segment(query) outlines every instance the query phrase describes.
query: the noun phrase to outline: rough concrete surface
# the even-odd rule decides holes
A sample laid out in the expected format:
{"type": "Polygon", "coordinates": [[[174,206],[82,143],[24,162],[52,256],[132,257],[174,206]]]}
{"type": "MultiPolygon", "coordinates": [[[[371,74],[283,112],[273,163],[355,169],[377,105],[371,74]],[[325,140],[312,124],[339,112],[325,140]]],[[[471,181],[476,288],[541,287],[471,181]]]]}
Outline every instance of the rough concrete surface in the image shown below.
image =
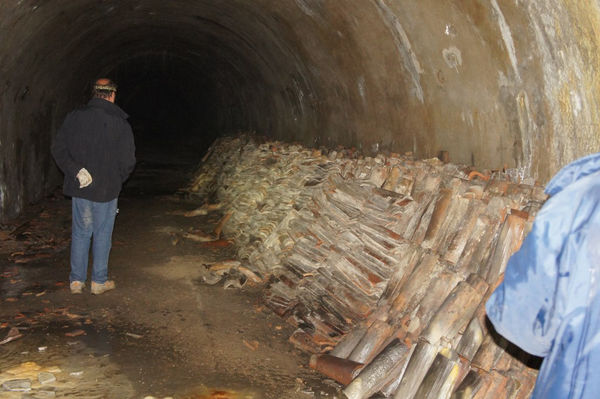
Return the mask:
{"type": "Polygon", "coordinates": [[[598,32],[600,20],[599,3],[536,0],[527,2],[475,1],[422,1],[376,0],[372,1],[272,0],[243,1],[139,0],[132,1],[10,0],[0,4],[0,168],[0,220],[14,217],[29,203],[40,199],[52,189],[60,177],[49,155],[49,144],[67,111],[86,100],[91,79],[108,74],[120,83],[118,102],[131,114],[134,127],[158,136],[167,128],[174,134],[209,144],[216,135],[238,129],[253,130],[271,137],[316,146],[355,146],[365,152],[379,151],[412,152],[419,158],[428,158],[446,150],[451,161],[491,169],[511,168],[522,178],[532,178],[544,182],[569,161],[600,149],[597,108],[599,88],[598,32]]]}

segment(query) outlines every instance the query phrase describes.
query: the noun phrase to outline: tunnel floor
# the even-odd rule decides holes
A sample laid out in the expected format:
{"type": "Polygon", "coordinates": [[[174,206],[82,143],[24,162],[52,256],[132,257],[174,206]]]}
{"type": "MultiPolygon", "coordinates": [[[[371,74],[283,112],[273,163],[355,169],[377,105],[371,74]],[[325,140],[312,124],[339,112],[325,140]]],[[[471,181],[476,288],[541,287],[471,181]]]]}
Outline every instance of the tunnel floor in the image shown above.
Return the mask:
{"type": "Polygon", "coordinates": [[[178,157],[175,163],[150,154],[142,159],[119,200],[119,213],[114,231],[109,276],[116,281],[117,290],[93,297],[87,288],[82,295],[70,295],[68,288],[68,244],[70,232],[70,201],[57,192],[41,203],[29,207],[19,219],[1,226],[0,267],[0,342],[8,341],[0,345],[0,384],[13,379],[30,378],[33,386],[27,397],[20,392],[0,392],[1,397],[143,398],[149,396],[160,398],[335,398],[336,384],[323,378],[308,368],[308,354],[297,351],[288,340],[293,328],[266,308],[261,300],[260,287],[247,285],[240,289],[224,289],[222,285],[210,286],[202,283],[198,271],[203,263],[233,258],[233,249],[226,247],[208,247],[192,242],[176,242],[177,233],[192,228],[210,230],[218,220],[219,214],[186,219],[179,214],[196,206],[174,192],[184,185],[193,167],[194,155],[178,157]],[[51,372],[57,380],[41,385],[38,381],[39,372],[51,372]],[[45,244],[32,249],[32,242],[45,240],[45,244]],[[17,333],[21,335],[17,340],[5,339],[17,333]]]}

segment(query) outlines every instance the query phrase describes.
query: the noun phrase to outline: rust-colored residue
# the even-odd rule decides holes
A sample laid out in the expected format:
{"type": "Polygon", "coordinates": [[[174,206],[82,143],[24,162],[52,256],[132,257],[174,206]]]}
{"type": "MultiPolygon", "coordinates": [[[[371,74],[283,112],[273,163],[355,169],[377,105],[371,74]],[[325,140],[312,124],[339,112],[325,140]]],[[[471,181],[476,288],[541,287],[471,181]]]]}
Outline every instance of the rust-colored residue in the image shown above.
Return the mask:
{"type": "Polygon", "coordinates": [[[367,277],[368,277],[369,282],[373,284],[377,284],[385,280],[373,273],[368,273],[367,277]]]}
{"type": "Polygon", "coordinates": [[[319,355],[311,355],[309,366],[316,370],[344,385],[348,385],[355,378],[358,373],[364,366],[364,364],[352,361],[348,359],[339,358],[326,354],[319,355]]]}
{"type": "Polygon", "coordinates": [[[237,393],[232,391],[218,390],[211,390],[206,393],[201,394],[188,397],[188,399],[237,399],[241,396],[237,393]]]}
{"type": "Polygon", "coordinates": [[[473,180],[474,177],[478,177],[483,180],[487,182],[490,178],[490,176],[487,176],[477,171],[471,171],[468,176],[468,180],[473,180]]]}
{"type": "Polygon", "coordinates": [[[510,211],[511,215],[514,215],[526,220],[530,219],[529,218],[529,213],[525,211],[516,209],[511,209],[510,211]]]}
{"type": "Polygon", "coordinates": [[[204,242],[199,244],[201,247],[214,248],[218,248],[227,247],[231,245],[232,241],[220,239],[221,240],[217,240],[208,242],[204,242]]]}
{"type": "Polygon", "coordinates": [[[214,233],[217,238],[220,238],[221,236],[222,231],[225,225],[231,217],[232,216],[232,212],[227,212],[218,223],[214,229],[214,233]]]}

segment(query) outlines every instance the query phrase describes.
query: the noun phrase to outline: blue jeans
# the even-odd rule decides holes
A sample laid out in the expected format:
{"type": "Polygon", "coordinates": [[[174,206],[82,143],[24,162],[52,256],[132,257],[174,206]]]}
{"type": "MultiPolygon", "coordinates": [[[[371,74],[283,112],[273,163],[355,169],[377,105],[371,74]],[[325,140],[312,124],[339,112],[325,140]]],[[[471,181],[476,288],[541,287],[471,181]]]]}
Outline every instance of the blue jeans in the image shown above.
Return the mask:
{"type": "Polygon", "coordinates": [[[70,282],[77,281],[86,282],[87,274],[90,244],[93,236],[93,266],[92,281],[101,284],[105,283],[107,279],[109,254],[111,247],[112,233],[117,210],[117,199],[107,202],[95,202],[80,198],[72,197],[72,232],[71,255],[71,265],[70,282]]]}

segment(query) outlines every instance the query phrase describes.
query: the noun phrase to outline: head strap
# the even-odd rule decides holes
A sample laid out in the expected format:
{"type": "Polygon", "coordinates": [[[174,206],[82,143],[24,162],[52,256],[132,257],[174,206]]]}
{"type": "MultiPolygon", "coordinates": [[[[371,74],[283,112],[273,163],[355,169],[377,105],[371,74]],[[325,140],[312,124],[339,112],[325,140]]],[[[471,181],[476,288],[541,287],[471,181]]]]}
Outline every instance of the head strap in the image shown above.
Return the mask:
{"type": "Polygon", "coordinates": [[[95,84],[94,87],[95,90],[103,90],[115,92],[117,91],[115,86],[111,85],[101,85],[95,84]]]}

